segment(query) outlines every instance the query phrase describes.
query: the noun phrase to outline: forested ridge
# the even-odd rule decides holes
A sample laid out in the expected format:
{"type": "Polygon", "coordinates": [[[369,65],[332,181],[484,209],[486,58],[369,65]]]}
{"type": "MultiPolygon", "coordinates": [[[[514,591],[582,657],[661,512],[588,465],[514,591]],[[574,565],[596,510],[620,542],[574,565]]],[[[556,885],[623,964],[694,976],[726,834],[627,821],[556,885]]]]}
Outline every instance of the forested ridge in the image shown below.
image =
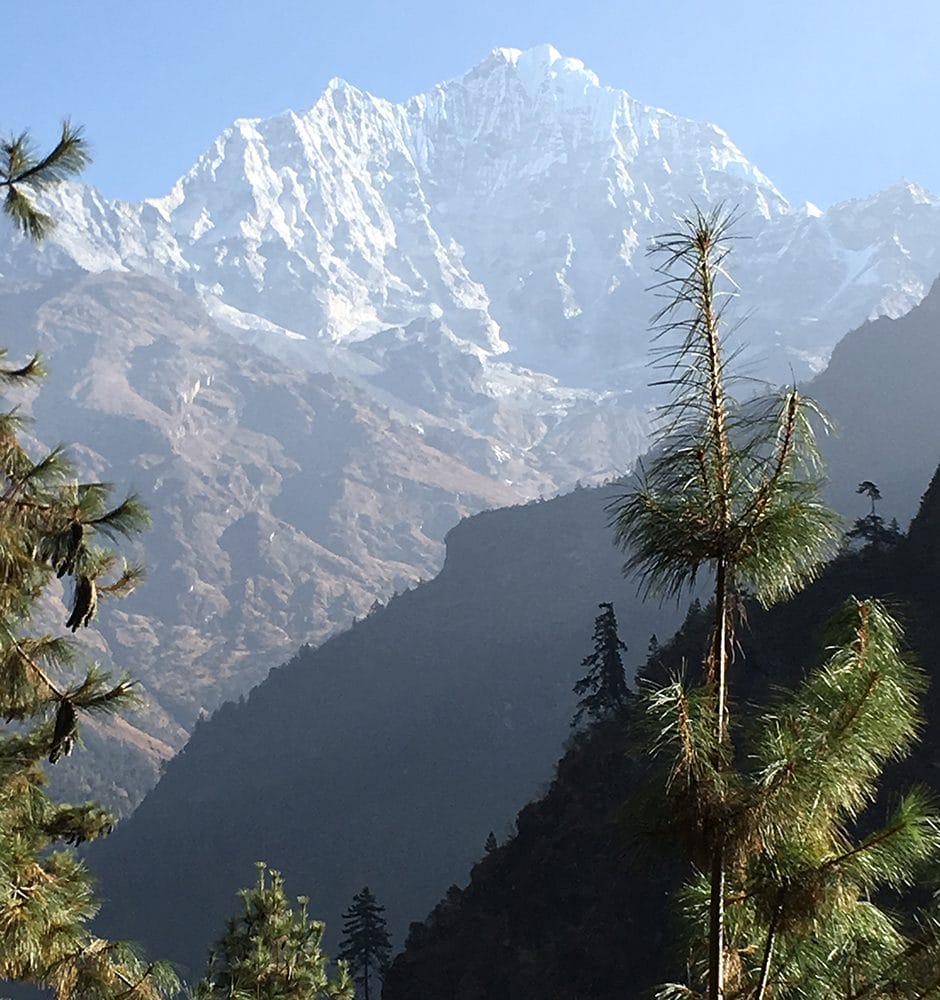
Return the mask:
{"type": "MultiPolygon", "coordinates": [[[[384,1000],[399,1000],[416,995],[432,1000],[497,1000],[528,996],[600,1000],[647,995],[654,985],[682,974],[685,957],[679,941],[674,898],[686,870],[644,837],[643,809],[628,807],[633,795],[649,806],[650,789],[643,780],[645,750],[630,731],[637,719],[628,712],[575,733],[546,795],[519,812],[514,835],[473,867],[468,885],[453,887],[425,921],[412,924],[403,952],[395,959],[386,981],[384,1000]]],[[[882,815],[903,789],[916,780],[939,792],[937,776],[940,744],[940,588],[934,585],[940,570],[940,472],[934,478],[905,537],[889,548],[867,546],[839,555],[804,593],[768,611],[748,608],[748,627],[738,635],[747,668],[734,674],[733,697],[741,705],[772,702],[780,687],[795,686],[820,655],[826,623],[848,596],[882,598],[903,623],[911,649],[932,680],[923,701],[925,729],[910,758],[892,767],[872,816],[882,815]]],[[[699,654],[709,627],[700,607],[691,609],[682,629],[647,660],[637,679],[662,679],[699,654]]]]}

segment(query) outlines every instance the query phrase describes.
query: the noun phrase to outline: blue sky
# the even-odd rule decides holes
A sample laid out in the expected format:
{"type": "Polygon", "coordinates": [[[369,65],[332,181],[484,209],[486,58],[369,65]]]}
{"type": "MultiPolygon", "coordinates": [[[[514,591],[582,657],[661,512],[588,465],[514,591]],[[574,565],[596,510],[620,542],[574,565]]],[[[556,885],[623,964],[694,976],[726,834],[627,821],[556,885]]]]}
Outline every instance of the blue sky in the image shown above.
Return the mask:
{"type": "Polygon", "coordinates": [[[548,41],[566,55],[579,57],[607,84],[682,115],[717,122],[792,201],[812,200],[824,207],[839,199],[872,193],[904,176],[940,193],[940,3],[936,0],[748,0],[618,0],[428,2],[359,0],[146,0],[38,0],[4,7],[4,81],[0,91],[0,131],[5,134],[30,127],[39,140],[50,140],[63,114],[84,125],[96,160],[85,176],[107,196],[134,199],[163,194],[232,119],[308,108],[331,77],[338,76],[381,96],[399,100],[463,73],[499,44],[525,48],[548,41]]]}

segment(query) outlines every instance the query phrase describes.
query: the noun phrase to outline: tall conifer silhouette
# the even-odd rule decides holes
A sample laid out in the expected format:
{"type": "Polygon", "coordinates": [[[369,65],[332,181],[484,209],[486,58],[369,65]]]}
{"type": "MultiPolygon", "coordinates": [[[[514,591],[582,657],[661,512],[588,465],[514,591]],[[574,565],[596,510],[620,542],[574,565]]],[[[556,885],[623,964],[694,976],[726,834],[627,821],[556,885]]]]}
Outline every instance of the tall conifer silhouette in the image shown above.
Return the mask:
{"type": "MultiPolygon", "coordinates": [[[[655,458],[613,507],[616,538],[628,553],[626,571],[638,571],[647,593],[676,598],[706,570],[713,580],[712,635],[703,663],[714,736],[713,783],[707,797],[718,814],[726,797],[723,774],[733,758],[728,722],[728,679],[742,590],[746,588],[764,605],[795,593],[813,578],[836,542],[836,517],[822,504],[812,418],[817,410],[795,388],[741,405],[735,398],[723,330],[724,310],[737,291],[725,267],[732,245],[735,216],[720,206],[707,214],[697,210],[678,230],[659,237],[651,250],[661,279],[656,288],[666,303],[654,319],[656,363],[672,396],[662,411],[655,458]]],[[[725,975],[725,849],[723,824],[715,821],[709,851],[709,1000],[723,1000],[725,975]]]]}
{"type": "Polygon", "coordinates": [[[575,683],[573,690],[580,698],[572,724],[576,726],[586,714],[593,720],[600,720],[624,708],[630,696],[621,655],[628,648],[619,638],[617,622],[613,606],[609,601],[598,605],[602,613],[595,618],[593,651],[583,659],[581,665],[588,668],[588,672],[575,683]]]}
{"type": "Polygon", "coordinates": [[[384,909],[367,886],[354,896],[352,904],[343,915],[343,936],[338,957],[348,962],[356,982],[362,989],[362,1000],[370,1000],[372,980],[383,978],[390,958],[391,946],[384,916],[384,909]]]}

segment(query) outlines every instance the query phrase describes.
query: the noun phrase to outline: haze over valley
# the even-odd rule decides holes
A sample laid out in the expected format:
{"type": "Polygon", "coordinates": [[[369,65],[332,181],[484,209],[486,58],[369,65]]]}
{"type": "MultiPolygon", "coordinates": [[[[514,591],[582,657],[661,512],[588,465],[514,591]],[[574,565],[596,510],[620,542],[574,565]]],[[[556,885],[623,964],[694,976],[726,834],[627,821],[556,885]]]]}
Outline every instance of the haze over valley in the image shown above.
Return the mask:
{"type": "MultiPolygon", "coordinates": [[[[906,669],[914,658],[930,680],[939,655],[934,578],[940,542],[940,199],[914,178],[823,206],[794,199],[720,127],[641,102],[553,44],[485,49],[471,68],[402,100],[333,77],[307,107],[232,121],[169,189],[138,201],[113,200],[80,178],[81,155],[17,203],[17,137],[7,143],[5,215],[0,220],[0,324],[9,362],[40,354],[48,375],[7,371],[16,414],[3,423],[0,563],[0,706],[9,717],[0,762],[16,778],[37,716],[52,799],[101,801],[121,822],[93,809],[35,827],[79,847],[104,900],[80,959],[106,950],[97,935],[134,940],[193,984],[259,862],[256,897],[305,894],[329,955],[350,958],[358,996],[434,1000],[631,997],[683,975],[699,985],[660,997],[781,998],[830,973],[786,936],[805,919],[827,942],[830,913],[897,886],[902,954],[940,956],[940,917],[912,916],[929,886],[912,859],[933,858],[933,832],[896,863],[820,891],[769,904],[728,925],[728,941],[759,925],[766,945],[717,944],[697,966],[695,914],[681,926],[672,901],[692,870],[676,849],[659,868],[638,844],[684,832],[697,870],[759,887],[800,851],[786,839],[812,811],[786,783],[811,759],[832,825],[805,833],[799,863],[815,875],[848,866],[815,853],[875,830],[873,814],[914,782],[935,786],[940,698],[906,669]],[[133,509],[102,514],[70,479],[71,514],[62,524],[28,492],[47,468],[20,470],[19,440],[35,455],[64,441],[81,481],[112,483],[144,501],[153,524],[138,537],[133,509]],[[885,687],[899,693],[836,770],[846,722],[790,767],[741,749],[772,716],[794,761],[815,716],[853,701],[860,719],[885,687]],[[128,691],[57,685],[44,671],[68,662],[58,646],[17,639],[7,619],[55,634],[65,621],[103,670],[135,678],[141,702],[110,712],[128,691]],[[819,656],[867,656],[867,636],[890,611],[879,663],[864,694],[845,693],[819,656]],[[122,554],[147,569],[143,583],[112,602],[91,538],[127,536],[122,554]],[[352,898],[392,936],[362,968],[348,906],[352,898]],[[830,640],[825,623],[841,606],[860,616],[853,640],[830,640]],[[27,239],[35,209],[55,220],[42,239],[27,239]],[[715,745],[698,759],[696,711],[715,745]],[[667,782],[651,762],[680,746],[667,782]],[[56,709],[43,709],[22,677],[34,677],[56,709]],[[23,529],[34,508],[44,512],[36,542],[23,529]],[[727,818],[755,815],[751,841],[727,818]]],[[[350,1000],[352,989],[300,916],[314,968],[298,996],[350,1000]]],[[[121,956],[110,981],[147,1000],[174,996],[173,973],[121,956]]],[[[74,954],[37,971],[0,948],[0,978],[60,986],[74,954]]],[[[33,828],[0,797],[0,849],[33,828]]],[[[716,906],[737,906],[735,894],[706,880],[695,891],[716,906]]],[[[193,995],[217,997],[226,958],[193,995]]],[[[88,958],[67,989],[103,972],[88,958]]]]}
{"type": "Polygon", "coordinates": [[[497,49],[462,77],[397,106],[335,79],[306,112],[233,123],[165,197],[138,204],[112,203],[79,182],[57,186],[44,197],[58,227],[38,249],[8,234],[0,247],[5,324],[13,349],[39,345],[54,375],[33,404],[48,441],[76,439],[89,472],[121,469],[154,509],[159,527],[143,540],[150,583],[102,626],[101,651],[109,663],[135,662],[149,701],[131,745],[145,751],[115,801],[131,806],[155,777],[155,761],[181,746],[197,716],[246,691],[302,643],[319,641],[441,566],[444,535],[463,515],[620,477],[646,448],[656,393],[649,391],[650,241],[694,202],[738,205],[743,241],[735,258],[750,375],[775,381],[807,377],[822,367],[839,337],[871,316],[899,316],[921,300],[937,272],[938,200],[911,181],[825,211],[789,202],[718,126],[684,120],[603,85],[584,64],[544,44],[532,50],[497,49]]]}

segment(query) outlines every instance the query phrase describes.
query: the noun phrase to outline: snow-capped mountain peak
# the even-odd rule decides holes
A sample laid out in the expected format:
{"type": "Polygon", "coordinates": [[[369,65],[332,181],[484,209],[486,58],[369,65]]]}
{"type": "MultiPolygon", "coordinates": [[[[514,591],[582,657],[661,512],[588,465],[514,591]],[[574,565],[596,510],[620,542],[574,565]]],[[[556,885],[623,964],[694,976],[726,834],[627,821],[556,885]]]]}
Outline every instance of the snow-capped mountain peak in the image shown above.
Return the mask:
{"type": "MultiPolygon", "coordinates": [[[[837,339],[871,315],[899,315],[918,303],[940,270],[940,201],[911,182],[821,211],[812,204],[794,207],[721,128],[650,107],[601,82],[581,62],[543,45],[529,50],[497,49],[464,75],[398,105],[333,79],[307,110],[232,122],[166,195],[136,205],[109,201],[84,184],[65,184],[43,194],[59,228],[39,249],[0,230],[0,262],[5,294],[27,311],[46,296],[34,329],[56,345],[66,387],[45,397],[72,408],[59,426],[89,430],[85,451],[102,455],[95,468],[127,468],[155,491],[186,482],[183,506],[159,493],[155,509],[176,511],[155,543],[155,576],[151,675],[159,686],[167,657],[175,662],[168,689],[240,664],[243,638],[269,666],[274,652],[345,625],[379,594],[434,569],[444,532],[466,512],[619,475],[646,446],[649,426],[648,318],[655,308],[647,247],[696,204],[738,206],[743,236],[731,263],[749,319],[740,337],[754,348],[753,374],[786,380],[822,367],[837,339]],[[263,349],[273,361],[231,344],[231,336],[263,349]],[[76,277],[74,270],[127,272],[76,277]]],[[[127,631],[139,647],[140,621],[127,631]]]]}
{"type": "Polygon", "coordinates": [[[562,86],[575,92],[580,87],[582,91],[588,88],[600,88],[600,82],[596,74],[589,70],[580,59],[565,57],[551,44],[546,43],[527,50],[511,48],[498,48],[493,51],[489,60],[481,64],[478,70],[500,61],[514,68],[518,78],[530,96],[538,93],[546,83],[562,86]]]}
{"type": "MultiPolygon", "coordinates": [[[[923,189],[906,181],[876,196],[820,211],[813,206],[793,207],[719,126],[695,122],[646,105],[602,83],[583,63],[546,44],[529,49],[497,48],[466,74],[397,106],[334,78],[307,112],[238,120],[222,133],[166,197],[136,206],[109,204],[88,188],[73,186],[57,190],[54,211],[64,221],[45,254],[45,266],[70,258],[85,268],[143,270],[191,290],[220,315],[256,316],[259,328],[274,325],[311,345],[311,363],[321,364],[320,344],[354,345],[390,328],[408,330],[415,321],[440,323],[459,345],[547,374],[569,387],[641,390],[645,377],[648,266],[644,252],[651,239],[691,207],[721,201],[738,206],[750,241],[735,262],[745,297],[752,288],[760,308],[748,331],[773,376],[810,357],[816,366],[844,330],[880,310],[894,314],[916,303],[934,276],[933,240],[940,203],[923,189]]],[[[5,267],[17,269],[26,250],[7,250],[5,267]]]]}

